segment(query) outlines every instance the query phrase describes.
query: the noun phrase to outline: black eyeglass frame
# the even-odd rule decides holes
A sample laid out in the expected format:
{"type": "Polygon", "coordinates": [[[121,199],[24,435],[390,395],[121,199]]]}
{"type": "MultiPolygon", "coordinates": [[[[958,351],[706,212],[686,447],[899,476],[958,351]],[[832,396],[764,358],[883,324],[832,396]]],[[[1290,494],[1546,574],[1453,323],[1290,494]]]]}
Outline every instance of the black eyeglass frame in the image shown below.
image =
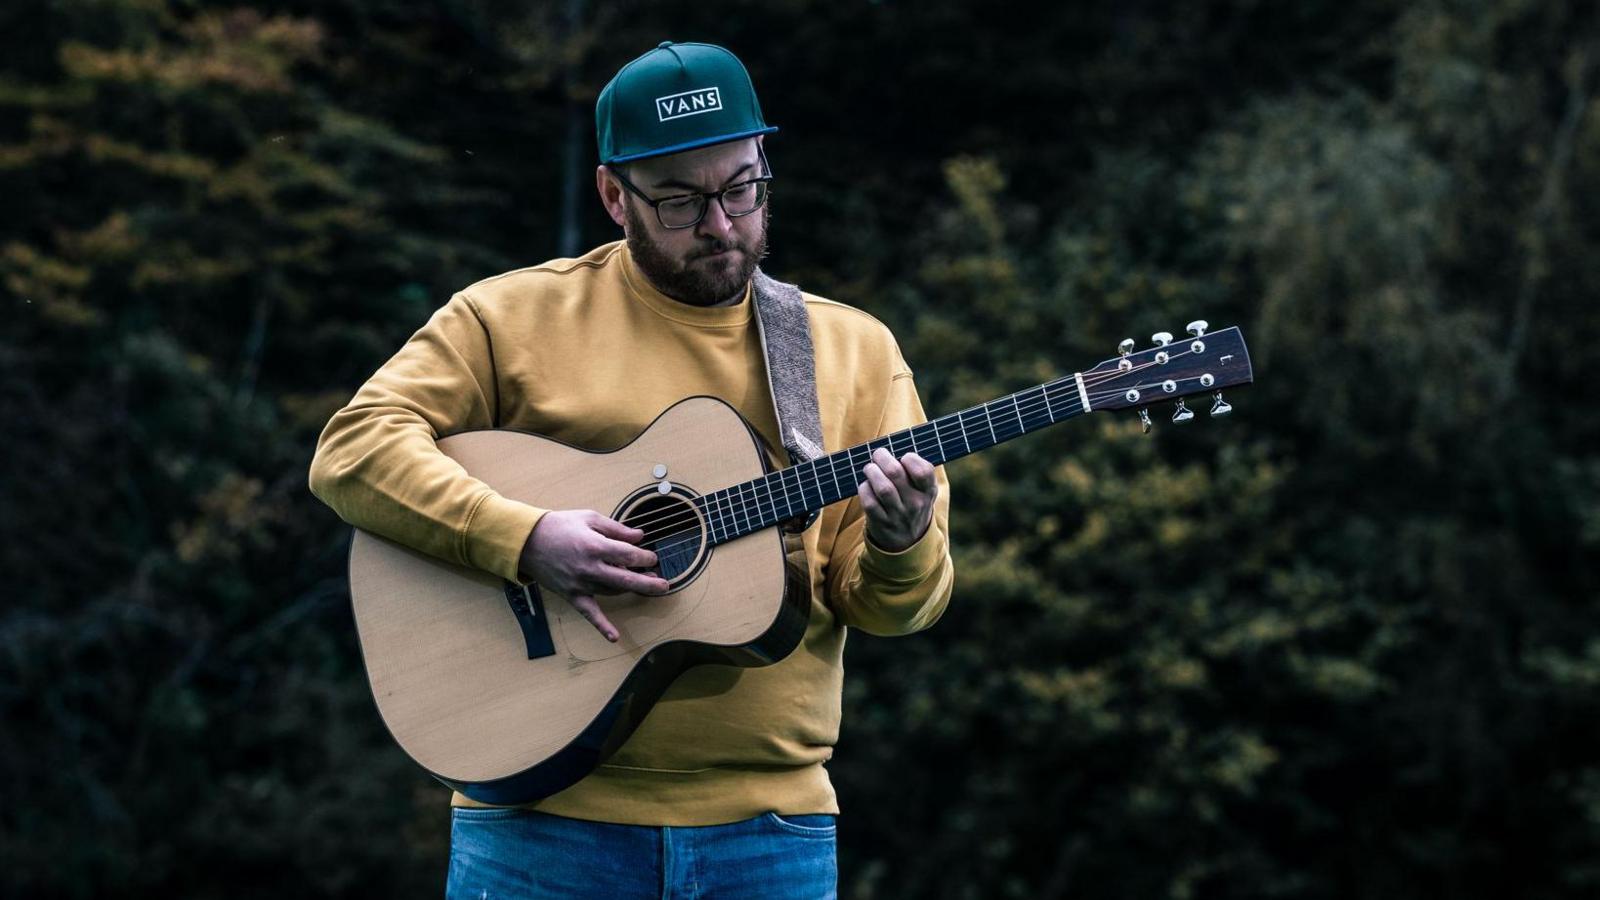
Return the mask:
{"type": "Polygon", "coordinates": [[[765,205],[770,194],[770,187],[761,193],[760,201],[748,211],[736,214],[729,211],[725,204],[724,195],[728,192],[753,184],[770,184],[774,177],[763,149],[758,145],[758,157],[764,174],[737,182],[713,192],[687,192],[657,199],[652,199],[627,179],[619,170],[612,166],[606,166],[623,186],[652,208],[663,228],[678,230],[695,227],[703,221],[712,199],[716,201],[729,219],[747,216],[759,210],[765,205]],[[697,196],[701,201],[699,215],[691,222],[681,225],[668,225],[661,217],[660,206],[665,203],[697,196]]]}

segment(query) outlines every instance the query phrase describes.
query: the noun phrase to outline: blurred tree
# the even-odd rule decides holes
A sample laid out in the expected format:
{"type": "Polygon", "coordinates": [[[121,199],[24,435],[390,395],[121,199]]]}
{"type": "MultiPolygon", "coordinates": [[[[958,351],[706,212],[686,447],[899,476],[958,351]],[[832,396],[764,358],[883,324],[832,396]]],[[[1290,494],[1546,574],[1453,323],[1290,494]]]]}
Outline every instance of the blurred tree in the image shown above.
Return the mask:
{"type": "Polygon", "coordinates": [[[950,411],[1110,357],[1117,341],[1203,319],[1245,326],[1260,384],[1233,396],[1235,417],[1142,434],[1130,416],[1094,416],[956,463],[953,480],[959,594],[937,629],[904,642],[855,638],[835,778],[843,800],[842,893],[857,897],[1589,896],[1600,879],[1599,633],[1600,422],[1583,398],[1600,331],[1600,28],[1593,5],[1522,0],[1265,4],[1248,0],[1189,0],[1160,6],[853,2],[744,4],[366,0],[208,5],[185,0],[75,0],[0,11],[0,293],[14,314],[0,337],[0,413],[11,439],[0,461],[0,558],[19,585],[0,615],[0,868],[8,895],[436,895],[445,864],[445,795],[395,749],[372,713],[344,605],[344,529],[303,490],[305,465],[325,417],[456,287],[617,235],[588,195],[587,109],[616,68],[662,39],[723,42],[744,56],[776,125],[773,273],[877,314],[899,334],[931,414],[950,411]]]}
{"type": "MultiPolygon", "coordinates": [[[[276,872],[290,858],[304,891],[337,892],[375,875],[401,885],[417,868],[385,868],[392,849],[321,838],[380,807],[406,809],[412,799],[393,784],[350,776],[385,739],[370,713],[340,602],[339,546],[305,516],[304,466],[319,426],[346,394],[328,383],[354,380],[428,314],[439,288],[495,261],[461,237],[409,228],[402,220],[445,215],[462,198],[450,184],[415,192],[444,152],[330,100],[338,74],[317,21],[247,9],[207,10],[133,1],[59,4],[10,12],[12,62],[0,87],[0,103],[11,112],[0,157],[5,206],[0,272],[14,321],[0,338],[6,375],[0,413],[21,435],[4,461],[5,567],[24,581],[0,627],[5,732],[0,738],[0,784],[7,799],[0,866],[21,893],[163,892],[237,894],[233,878],[276,872]]],[[[267,877],[262,888],[276,895],[284,882],[267,877]]]]}

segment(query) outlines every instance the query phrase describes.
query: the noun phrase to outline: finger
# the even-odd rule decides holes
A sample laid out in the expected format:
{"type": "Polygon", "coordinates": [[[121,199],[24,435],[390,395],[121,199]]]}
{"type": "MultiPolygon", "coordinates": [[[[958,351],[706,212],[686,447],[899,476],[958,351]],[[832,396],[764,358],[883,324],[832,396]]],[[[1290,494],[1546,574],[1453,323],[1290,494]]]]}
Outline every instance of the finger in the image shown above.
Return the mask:
{"type": "Polygon", "coordinates": [[[602,565],[589,576],[589,581],[594,587],[596,593],[609,595],[627,592],[644,595],[660,595],[670,589],[670,583],[658,576],[635,572],[625,568],[607,565],[602,565]]]}
{"type": "Polygon", "coordinates": [[[570,604],[578,611],[609,641],[616,642],[619,638],[619,633],[615,627],[604,614],[593,596],[585,595],[576,595],[569,598],[570,604]]]}
{"type": "Polygon", "coordinates": [[[906,474],[902,465],[887,449],[880,448],[873,453],[873,460],[879,467],[885,476],[898,487],[906,485],[906,474]]]}
{"type": "Polygon", "coordinates": [[[655,566],[658,561],[657,555],[650,550],[620,541],[602,538],[602,542],[596,549],[596,556],[605,561],[618,566],[633,568],[649,568],[655,566]]]}
{"type": "Polygon", "coordinates": [[[631,527],[623,524],[609,517],[596,513],[594,518],[588,523],[593,530],[609,538],[629,543],[636,544],[643,539],[644,533],[641,529],[631,527]]]}
{"type": "Polygon", "coordinates": [[[936,491],[937,484],[934,466],[915,452],[902,456],[901,461],[911,485],[924,493],[932,493],[936,491]]]}
{"type": "Polygon", "coordinates": [[[868,482],[863,481],[858,484],[858,497],[864,513],[871,519],[882,515],[882,507],[868,482]]]}
{"type": "Polygon", "coordinates": [[[870,486],[865,481],[858,485],[858,494],[866,519],[866,533],[879,547],[885,547],[892,543],[891,539],[885,537],[886,530],[892,534],[895,527],[890,515],[882,506],[870,486]]]}
{"type": "Polygon", "coordinates": [[[868,464],[864,469],[864,474],[871,490],[887,513],[897,515],[904,512],[905,507],[901,497],[899,488],[894,485],[876,464],[868,464]]]}

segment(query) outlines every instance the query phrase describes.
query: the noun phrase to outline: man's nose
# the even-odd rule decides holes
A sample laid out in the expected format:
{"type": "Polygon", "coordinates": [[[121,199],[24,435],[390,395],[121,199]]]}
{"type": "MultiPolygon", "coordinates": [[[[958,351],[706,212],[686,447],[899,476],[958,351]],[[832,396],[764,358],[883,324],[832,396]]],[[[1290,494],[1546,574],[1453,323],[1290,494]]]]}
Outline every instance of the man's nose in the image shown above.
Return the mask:
{"type": "Polygon", "coordinates": [[[732,220],[726,213],[718,199],[709,197],[706,211],[696,230],[702,236],[714,238],[726,241],[731,239],[733,228],[732,220]]]}

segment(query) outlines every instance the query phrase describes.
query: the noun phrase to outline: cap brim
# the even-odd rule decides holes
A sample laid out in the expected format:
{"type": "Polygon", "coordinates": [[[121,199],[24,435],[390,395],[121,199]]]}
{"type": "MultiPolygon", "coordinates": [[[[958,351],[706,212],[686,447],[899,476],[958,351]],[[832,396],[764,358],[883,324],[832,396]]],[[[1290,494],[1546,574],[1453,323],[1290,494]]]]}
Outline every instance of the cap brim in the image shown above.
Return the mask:
{"type": "Polygon", "coordinates": [[[769,126],[764,128],[731,134],[716,136],[633,154],[620,155],[606,161],[606,164],[621,163],[662,156],[713,145],[735,141],[750,137],[777,132],[779,129],[775,126],[769,126]]]}

